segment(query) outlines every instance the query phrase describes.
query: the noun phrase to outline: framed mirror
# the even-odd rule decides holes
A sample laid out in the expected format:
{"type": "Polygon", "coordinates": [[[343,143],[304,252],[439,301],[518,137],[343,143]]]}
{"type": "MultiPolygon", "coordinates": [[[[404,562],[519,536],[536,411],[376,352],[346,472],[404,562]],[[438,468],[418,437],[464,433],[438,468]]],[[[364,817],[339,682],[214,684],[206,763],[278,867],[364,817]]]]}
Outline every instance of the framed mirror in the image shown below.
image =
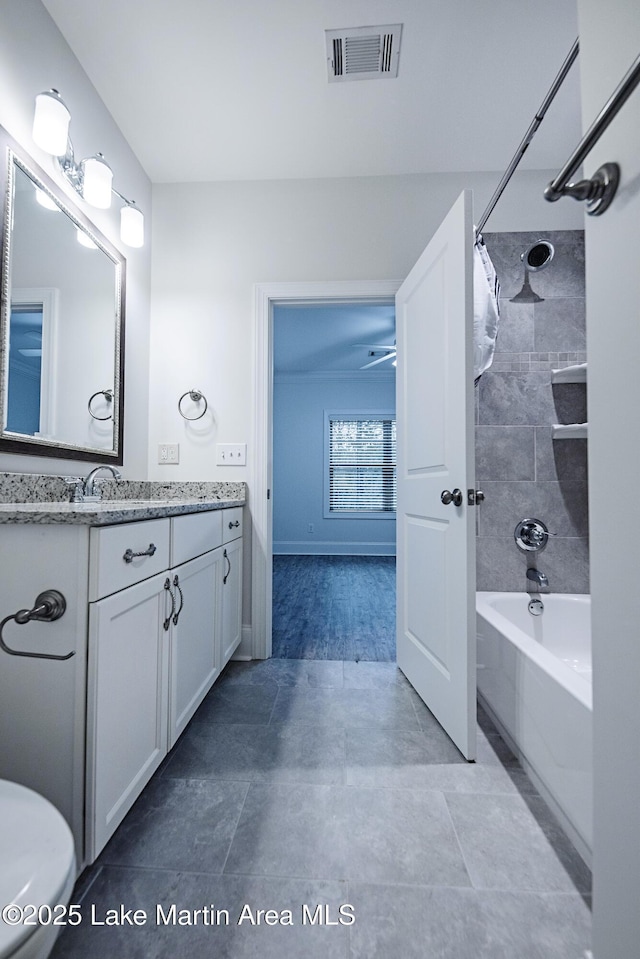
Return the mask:
{"type": "Polygon", "coordinates": [[[3,223],[0,245],[1,290],[0,295],[0,451],[123,464],[125,259],[30,157],[0,128],[2,167],[0,174],[3,202],[3,223]]]}

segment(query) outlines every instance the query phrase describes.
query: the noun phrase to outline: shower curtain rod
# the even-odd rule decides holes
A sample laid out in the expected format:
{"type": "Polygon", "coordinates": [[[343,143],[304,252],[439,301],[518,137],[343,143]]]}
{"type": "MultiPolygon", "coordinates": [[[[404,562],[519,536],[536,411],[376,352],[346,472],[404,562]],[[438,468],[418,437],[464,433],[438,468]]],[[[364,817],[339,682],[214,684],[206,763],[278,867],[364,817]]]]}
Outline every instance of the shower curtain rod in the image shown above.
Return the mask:
{"type": "Polygon", "coordinates": [[[543,120],[547,110],[565,79],[579,52],[579,38],[577,38],[547,94],[535,115],[492,197],[476,228],[477,232],[481,232],[523,156],[543,120]]]}

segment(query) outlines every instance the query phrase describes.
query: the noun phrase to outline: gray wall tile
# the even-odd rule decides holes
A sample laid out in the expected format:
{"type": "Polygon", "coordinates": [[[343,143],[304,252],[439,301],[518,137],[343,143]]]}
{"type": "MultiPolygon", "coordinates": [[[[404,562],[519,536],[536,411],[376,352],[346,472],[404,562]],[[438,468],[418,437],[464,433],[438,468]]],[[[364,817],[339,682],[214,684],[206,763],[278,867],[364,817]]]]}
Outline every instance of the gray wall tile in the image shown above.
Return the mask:
{"type": "Polygon", "coordinates": [[[533,290],[542,297],[584,296],[585,284],[585,272],[584,235],[582,231],[572,231],[484,233],[484,238],[501,284],[501,297],[510,298],[519,292],[523,284],[524,268],[519,256],[537,239],[547,239],[554,245],[554,259],[544,271],[530,274],[530,283],[533,290]]]}
{"type": "Polygon", "coordinates": [[[512,534],[517,522],[527,516],[537,516],[556,534],[542,555],[553,592],[588,592],[588,502],[586,441],[551,440],[552,423],[587,422],[587,393],[584,384],[551,384],[551,369],[585,360],[584,261],[584,237],[582,231],[555,231],[551,233],[517,232],[484,235],[501,284],[501,323],[493,367],[483,375],[476,392],[476,475],[487,497],[477,513],[477,589],[514,591],[527,590],[526,570],[529,557],[517,550],[512,534]],[[538,239],[549,239],[555,250],[553,261],[543,272],[529,274],[532,289],[544,299],[537,304],[518,304],[509,301],[522,287],[525,272],[519,255],[538,239]]]}
{"type": "Polygon", "coordinates": [[[490,370],[483,375],[479,385],[479,425],[549,425],[557,420],[550,386],[551,382],[549,371],[515,373],[514,372],[494,373],[490,370]]]}
{"type": "Polygon", "coordinates": [[[587,392],[585,386],[580,384],[555,384],[552,388],[552,395],[556,418],[553,422],[564,423],[584,423],[588,420],[587,405],[587,392]]]}
{"type": "Polygon", "coordinates": [[[530,427],[477,426],[476,431],[476,477],[477,481],[496,480],[535,480],[535,431],[530,427]]]}
{"type": "Polygon", "coordinates": [[[534,350],[539,351],[577,351],[586,349],[585,302],[584,297],[562,297],[546,299],[534,305],[534,350]]]}
{"type": "Polygon", "coordinates": [[[534,351],[534,304],[511,303],[504,295],[500,300],[500,318],[496,343],[497,350],[504,352],[520,352],[524,350],[534,351]]]}
{"type": "Polygon", "coordinates": [[[560,536],[585,536],[588,532],[587,488],[585,483],[533,482],[500,482],[488,481],[483,484],[485,499],[479,510],[479,535],[506,535],[513,532],[517,523],[523,518],[534,517],[544,522],[550,530],[560,536]]]}
{"type": "Polygon", "coordinates": [[[528,565],[535,566],[548,576],[550,593],[589,593],[588,541],[587,537],[552,537],[546,548],[533,559],[517,548],[512,535],[478,537],[476,547],[476,573],[477,589],[483,591],[527,592],[532,590],[532,584],[525,578],[528,565]]]}
{"type": "Polygon", "coordinates": [[[535,427],[535,448],[536,470],[535,476],[537,480],[556,480],[571,482],[587,482],[588,475],[587,468],[587,439],[565,441],[553,440],[551,428],[547,427],[535,427]]]}

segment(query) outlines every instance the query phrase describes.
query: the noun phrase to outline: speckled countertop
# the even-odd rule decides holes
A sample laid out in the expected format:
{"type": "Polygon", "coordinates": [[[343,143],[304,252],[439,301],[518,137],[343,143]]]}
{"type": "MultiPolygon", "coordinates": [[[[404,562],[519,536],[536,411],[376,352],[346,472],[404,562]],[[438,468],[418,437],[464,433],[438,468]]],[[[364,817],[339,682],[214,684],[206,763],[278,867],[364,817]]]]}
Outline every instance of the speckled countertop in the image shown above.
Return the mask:
{"type": "Polygon", "coordinates": [[[46,476],[35,474],[2,473],[0,477],[0,524],[12,523],[106,525],[227,508],[244,505],[246,500],[246,487],[244,483],[206,482],[160,483],[144,481],[132,481],[96,480],[96,488],[100,487],[103,499],[99,502],[76,503],[70,502],[74,477],[46,476]]]}

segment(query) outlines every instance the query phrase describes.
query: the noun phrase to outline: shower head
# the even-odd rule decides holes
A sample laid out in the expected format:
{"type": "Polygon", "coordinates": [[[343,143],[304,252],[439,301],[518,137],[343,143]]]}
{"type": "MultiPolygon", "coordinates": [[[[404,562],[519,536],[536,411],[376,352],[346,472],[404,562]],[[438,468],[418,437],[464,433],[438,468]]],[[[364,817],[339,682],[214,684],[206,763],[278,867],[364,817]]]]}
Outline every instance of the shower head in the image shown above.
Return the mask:
{"type": "Polygon", "coordinates": [[[525,268],[531,272],[537,272],[547,267],[550,263],[554,256],[554,247],[549,241],[540,239],[533,244],[522,254],[520,258],[525,264],[525,268]]]}
{"type": "Polygon", "coordinates": [[[524,265],[524,280],[522,288],[515,296],[510,299],[511,302],[532,303],[540,302],[544,299],[533,291],[529,282],[529,273],[542,271],[550,264],[555,252],[552,244],[546,240],[539,239],[531,245],[519,256],[524,265]]]}

